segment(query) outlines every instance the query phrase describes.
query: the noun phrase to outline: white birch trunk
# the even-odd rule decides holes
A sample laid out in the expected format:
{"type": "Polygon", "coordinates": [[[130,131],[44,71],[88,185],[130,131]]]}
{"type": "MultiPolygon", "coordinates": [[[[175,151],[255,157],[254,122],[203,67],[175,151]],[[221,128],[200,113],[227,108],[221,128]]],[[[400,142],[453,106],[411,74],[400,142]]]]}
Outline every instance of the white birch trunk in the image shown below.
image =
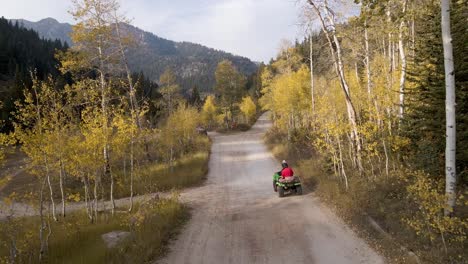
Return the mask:
{"type": "Polygon", "coordinates": [[[48,186],[49,187],[50,199],[52,206],[52,214],[54,221],[58,221],[57,217],[56,216],[56,208],[54,199],[53,194],[53,190],[50,177],[50,172],[47,157],[45,157],[45,161],[46,175],[48,186]]]}
{"type": "Polygon", "coordinates": [[[382,41],[382,49],[383,55],[386,60],[387,57],[387,52],[385,38],[383,38],[382,41]]]}
{"type": "Polygon", "coordinates": [[[452,215],[456,200],[456,185],[457,181],[456,168],[456,134],[455,87],[454,65],[453,58],[453,52],[450,19],[450,0],[441,0],[441,21],[444,56],[445,79],[446,87],[446,142],[445,161],[446,183],[447,206],[445,210],[445,215],[452,215]]]}
{"type": "Polygon", "coordinates": [[[348,178],[344,167],[343,158],[342,149],[339,137],[336,136],[337,144],[338,142],[339,151],[339,155],[341,171],[341,175],[342,175],[345,182],[345,187],[347,191],[348,189],[348,178]]]}
{"type": "Polygon", "coordinates": [[[138,129],[141,129],[141,123],[139,115],[139,109],[138,102],[136,99],[136,91],[133,82],[130,69],[128,65],[128,62],[125,53],[124,47],[122,42],[122,38],[120,30],[120,22],[118,18],[117,14],[115,14],[115,23],[116,31],[118,39],[119,49],[120,55],[123,62],[126,73],[129,86],[130,96],[129,94],[130,100],[130,102],[131,110],[135,112],[131,113],[136,116],[134,118],[137,125],[138,129]]]}
{"type": "Polygon", "coordinates": [[[403,17],[401,21],[400,20],[399,31],[399,38],[398,43],[399,47],[399,51],[401,62],[400,84],[399,87],[399,117],[401,120],[404,116],[405,106],[405,91],[406,73],[407,63],[403,40],[403,32],[405,25],[405,19],[404,17],[406,13],[407,5],[407,0],[405,0],[403,4],[403,10],[402,8],[403,17]]]}
{"type": "Polygon", "coordinates": [[[411,53],[412,61],[414,64],[415,54],[415,24],[415,20],[414,15],[413,13],[411,24],[411,53]]]}
{"type": "Polygon", "coordinates": [[[113,216],[115,212],[115,208],[114,191],[114,177],[112,172],[111,167],[108,168],[109,172],[110,180],[111,180],[110,187],[110,194],[111,208],[111,212],[113,216]]]}
{"type": "Polygon", "coordinates": [[[389,8],[386,13],[387,17],[387,24],[389,28],[388,37],[388,56],[390,69],[390,73],[393,72],[394,68],[393,67],[393,54],[392,50],[393,50],[392,34],[391,29],[391,13],[389,8]]]}
{"type": "MultiPolygon", "coordinates": [[[[45,251],[46,245],[44,237],[45,221],[44,223],[43,206],[44,200],[43,195],[45,183],[47,179],[45,176],[44,179],[41,184],[39,196],[39,212],[41,223],[39,230],[40,247],[39,256],[39,262],[43,261],[42,260],[43,255],[45,251]]],[[[12,257],[11,262],[11,263],[15,263],[15,258],[12,257]]],[[[11,255],[15,257],[16,257],[16,253],[11,255]]]]}
{"type": "Polygon", "coordinates": [[[131,137],[130,156],[130,207],[128,211],[131,212],[133,209],[133,188],[134,170],[134,144],[133,131],[131,137]]]}
{"type": "Polygon", "coordinates": [[[310,58],[310,70],[311,88],[311,99],[312,109],[312,113],[315,117],[315,96],[314,77],[314,72],[313,53],[313,34],[311,29],[310,36],[310,42],[309,40],[310,52],[309,56],[310,58]]]}
{"type": "Polygon", "coordinates": [[[62,217],[65,217],[65,195],[64,191],[63,182],[64,173],[65,173],[63,164],[62,159],[61,157],[60,160],[60,165],[59,182],[61,194],[62,206],[62,217]]]}
{"type": "Polygon", "coordinates": [[[336,35],[335,27],[336,28],[334,19],[329,11],[328,3],[326,0],[324,3],[325,6],[323,8],[327,19],[330,24],[331,30],[328,29],[325,22],[319,7],[315,4],[313,0],[308,0],[309,4],[313,7],[321,23],[322,29],[326,37],[329,44],[336,72],[340,80],[340,84],[344,92],[345,96],[345,100],[347,108],[348,119],[350,123],[351,127],[351,131],[355,145],[359,171],[363,170],[360,156],[362,147],[357,125],[357,117],[355,109],[352,101],[350,92],[348,84],[345,77],[343,61],[342,60],[341,48],[340,43],[336,35]]]}
{"type": "Polygon", "coordinates": [[[386,143],[384,139],[382,139],[383,149],[384,147],[385,161],[385,167],[386,175],[388,178],[389,174],[389,160],[388,151],[386,145],[386,143]]]}
{"type": "Polygon", "coordinates": [[[369,41],[368,37],[367,22],[367,17],[364,22],[364,30],[365,50],[365,61],[366,67],[367,87],[368,99],[369,107],[370,107],[372,99],[372,84],[371,77],[370,60],[369,41]]]}
{"type": "Polygon", "coordinates": [[[359,75],[358,65],[357,60],[354,64],[355,74],[356,80],[360,91],[362,88],[361,83],[361,79],[359,75]]]}
{"type": "Polygon", "coordinates": [[[98,175],[96,175],[95,178],[94,191],[93,189],[94,195],[94,213],[94,221],[97,221],[98,219],[98,186],[99,182],[98,179],[98,175]]]}
{"type": "Polygon", "coordinates": [[[89,194],[87,182],[86,177],[83,173],[83,180],[82,178],[84,190],[85,200],[86,214],[87,212],[88,217],[90,220],[92,219],[90,210],[89,201],[89,194]]]}

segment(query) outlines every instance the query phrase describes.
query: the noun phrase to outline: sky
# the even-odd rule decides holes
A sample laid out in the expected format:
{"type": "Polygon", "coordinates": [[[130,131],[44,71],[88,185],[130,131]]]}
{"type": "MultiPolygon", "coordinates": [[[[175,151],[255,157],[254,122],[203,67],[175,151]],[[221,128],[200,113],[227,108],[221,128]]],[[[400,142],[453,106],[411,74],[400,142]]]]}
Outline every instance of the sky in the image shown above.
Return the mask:
{"type": "MultiPolygon", "coordinates": [[[[281,39],[303,39],[303,29],[299,24],[300,6],[297,0],[120,0],[122,12],[131,19],[133,25],[167,39],[178,41],[189,41],[249,58],[255,61],[267,62],[277,54],[281,39]]],[[[21,18],[32,21],[36,21],[51,16],[61,22],[73,23],[73,19],[67,12],[70,8],[72,2],[65,0],[0,0],[0,16],[7,18],[21,18]]]]}

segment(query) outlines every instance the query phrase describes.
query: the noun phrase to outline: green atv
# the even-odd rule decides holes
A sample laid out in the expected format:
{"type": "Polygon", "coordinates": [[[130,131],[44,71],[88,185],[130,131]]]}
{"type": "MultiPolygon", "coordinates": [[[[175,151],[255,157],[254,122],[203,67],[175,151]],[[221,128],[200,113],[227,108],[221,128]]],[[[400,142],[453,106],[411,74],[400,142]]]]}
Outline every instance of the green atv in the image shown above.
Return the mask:
{"type": "Polygon", "coordinates": [[[279,197],[284,197],[285,193],[295,193],[299,195],[302,195],[302,186],[300,181],[298,177],[294,175],[294,179],[291,181],[280,181],[281,177],[277,172],[273,176],[273,187],[275,192],[278,192],[279,197]]]}

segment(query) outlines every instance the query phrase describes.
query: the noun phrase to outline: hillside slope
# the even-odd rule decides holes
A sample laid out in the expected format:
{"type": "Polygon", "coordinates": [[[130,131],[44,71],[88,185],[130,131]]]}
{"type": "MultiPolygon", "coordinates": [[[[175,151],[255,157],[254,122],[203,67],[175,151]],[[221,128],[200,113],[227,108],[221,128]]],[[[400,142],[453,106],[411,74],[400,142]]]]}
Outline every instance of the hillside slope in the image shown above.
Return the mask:
{"type": "MultiPolygon", "coordinates": [[[[159,37],[154,34],[126,24],[126,28],[136,39],[138,46],[128,51],[128,58],[133,72],[142,72],[153,81],[158,81],[160,76],[166,68],[171,68],[176,74],[182,89],[186,91],[196,86],[202,91],[208,92],[212,90],[214,83],[214,74],[217,64],[221,61],[225,59],[232,61],[239,71],[247,75],[256,71],[257,65],[247,58],[238,56],[222,51],[206,47],[199,44],[187,42],[176,42],[159,37]]],[[[37,22],[33,22],[22,19],[15,20],[25,27],[37,31],[41,37],[51,39],[59,39],[68,43],[72,43],[69,34],[73,26],[67,23],[60,23],[56,20],[52,18],[47,18],[37,22]]]]}

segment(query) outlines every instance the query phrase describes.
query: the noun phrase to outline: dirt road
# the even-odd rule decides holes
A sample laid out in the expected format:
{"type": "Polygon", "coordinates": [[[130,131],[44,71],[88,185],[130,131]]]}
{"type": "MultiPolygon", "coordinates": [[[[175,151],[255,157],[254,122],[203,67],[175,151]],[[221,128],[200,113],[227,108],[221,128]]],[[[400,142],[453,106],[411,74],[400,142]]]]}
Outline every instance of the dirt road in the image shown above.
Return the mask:
{"type": "Polygon", "coordinates": [[[273,192],[271,178],[274,171],[279,169],[279,165],[262,142],[262,136],[271,124],[264,114],[250,131],[229,135],[213,135],[212,155],[209,166],[210,170],[206,184],[202,187],[192,189],[182,193],[182,199],[194,208],[192,218],[177,240],[172,243],[170,253],[160,263],[294,263],[338,264],[343,263],[384,263],[383,258],[371,249],[337,218],[332,212],[322,205],[314,195],[310,193],[300,196],[290,196],[280,198],[273,192]]]}

